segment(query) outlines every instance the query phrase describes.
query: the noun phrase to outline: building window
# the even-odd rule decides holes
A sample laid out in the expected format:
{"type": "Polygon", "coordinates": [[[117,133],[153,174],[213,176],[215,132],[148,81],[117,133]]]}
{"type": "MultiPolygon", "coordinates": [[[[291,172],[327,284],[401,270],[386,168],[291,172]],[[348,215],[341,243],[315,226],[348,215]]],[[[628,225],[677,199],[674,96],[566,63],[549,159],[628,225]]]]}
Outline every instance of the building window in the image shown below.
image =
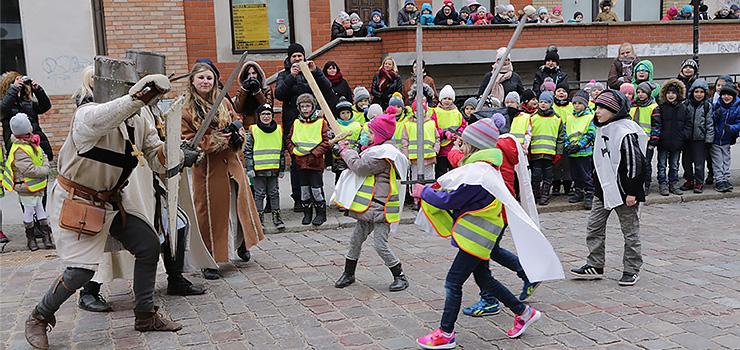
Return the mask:
{"type": "Polygon", "coordinates": [[[0,51],[3,55],[0,55],[0,73],[10,71],[16,71],[22,74],[26,74],[26,66],[19,6],[18,0],[3,0],[0,6],[0,51]]]}
{"type": "Polygon", "coordinates": [[[286,52],[293,38],[292,15],[292,0],[230,0],[230,11],[232,35],[232,53],[240,54],[247,50],[251,52],[268,53],[286,52]]]}

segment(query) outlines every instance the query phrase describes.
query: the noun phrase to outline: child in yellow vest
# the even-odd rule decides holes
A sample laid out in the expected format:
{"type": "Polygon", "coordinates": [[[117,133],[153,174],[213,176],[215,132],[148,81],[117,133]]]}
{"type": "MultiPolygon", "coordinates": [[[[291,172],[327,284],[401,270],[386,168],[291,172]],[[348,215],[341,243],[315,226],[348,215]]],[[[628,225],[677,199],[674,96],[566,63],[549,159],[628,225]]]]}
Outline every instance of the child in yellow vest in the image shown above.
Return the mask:
{"type": "Polygon", "coordinates": [[[391,97],[389,101],[389,106],[393,106],[395,109],[395,113],[396,127],[393,138],[400,150],[401,144],[401,140],[402,132],[409,117],[413,113],[411,108],[409,105],[408,107],[404,106],[404,101],[403,97],[401,93],[395,92],[391,97]]]}
{"type": "Polygon", "coordinates": [[[593,194],[594,189],[593,185],[592,176],[593,171],[592,162],[593,151],[596,128],[593,122],[594,114],[587,106],[589,97],[585,91],[578,91],[573,98],[573,105],[574,111],[570,114],[565,116],[565,128],[566,136],[564,147],[569,159],[570,171],[571,176],[575,183],[574,195],[569,200],[570,204],[584,201],[583,209],[590,210],[592,206],[593,194]]]}
{"type": "MultiPolygon", "coordinates": [[[[383,114],[383,108],[378,104],[372,104],[367,108],[367,112],[363,116],[367,121],[371,121],[373,119],[377,116],[383,114]]],[[[362,128],[362,132],[360,136],[359,143],[362,151],[373,142],[368,138],[368,132],[369,128],[366,121],[366,123],[364,123],[362,128]]]]}
{"type": "Polygon", "coordinates": [[[408,166],[408,162],[398,149],[392,139],[395,131],[395,107],[390,106],[391,112],[378,116],[368,123],[369,137],[372,141],[369,148],[359,154],[348,141],[340,141],[341,155],[350,170],[343,173],[338,183],[333,197],[336,204],[347,209],[350,216],[358,220],[350,240],[350,246],[346,259],[344,272],[335,284],[336,289],[346,287],[355,282],[355,271],[363,243],[372,232],[374,237],[374,248],[391,272],[394,278],[389,287],[390,291],[401,291],[408,287],[408,281],[402,269],[401,263],[388,246],[388,238],[393,228],[391,224],[399,223],[402,206],[402,195],[399,184],[400,176],[405,176],[408,166]]]}
{"type": "MultiPolygon", "coordinates": [[[[432,116],[429,115],[429,110],[426,104],[426,97],[423,97],[422,102],[425,113],[423,136],[424,160],[422,175],[423,174],[425,180],[435,179],[435,165],[440,158],[436,156],[440,150],[440,138],[437,126],[432,116]]],[[[418,154],[417,149],[418,145],[417,138],[417,128],[416,109],[417,103],[415,99],[412,105],[412,114],[408,117],[401,135],[401,151],[411,162],[411,180],[417,180],[419,175],[418,170],[418,154]]],[[[418,198],[414,204],[414,210],[419,210],[418,198]]]]}
{"type": "MultiPolygon", "coordinates": [[[[570,172],[569,157],[564,157],[561,161],[556,164],[554,170],[554,178],[552,186],[552,195],[558,195],[562,194],[569,195],[573,195],[572,182],[570,172]],[[560,190],[562,184],[563,191],[560,190]]],[[[569,99],[569,85],[564,81],[557,84],[554,94],[554,103],[551,107],[560,118],[562,122],[565,123],[566,117],[573,114],[573,106],[569,99]]]]}
{"type": "Polygon", "coordinates": [[[550,196],[550,190],[554,176],[554,167],[562,158],[565,135],[564,126],[561,120],[551,107],[554,101],[554,97],[552,93],[548,91],[544,91],[539,98],[539,109],[531,116],[532,134],[532,141],[530,145],[530,155],[532,174],[532,185],[535,198],[539,198],[539,205],[548,205],[550,196]]]}
{"type": "Polygon", "coordinates": [[[34,221],[34,213],[39,222],[42,233],[42,241],[47,249],[53,248],[51,236],[51,228],[48,223],[47,216],[42,202],[47,182],[47,177],[50,169],[48,159],[40,146],[40,136],[32,134],[32,126],[26,114],[20,112],[10,119],[11,139],[12,144],[5,162],[3,183],[4,189],[8,191],[17,191],[23,210],[23,220],[28,248],[32,251],[38,250],[38,246],[35,240],[34,221]]]}
{"type": "Polygon", "coordinates": [[[353,91],[354,100],[354,104],[352,108],[353,119],[363,125],[367,122],[366,116],[367,110],[370,105],[370,94],[366,88],[362,86],[357,86],[353,91]]]}
{"type": "Polygon", "coordinates": [[[286,148],[288,152],[296,156],[296,165],[299,176],[301,192],[301,200],[304,216],[302,220],[302,225],[322,225],[326,220],[326,203],[323,188],[324,155],[330,148],[329,125],[320,115],[320,111],[316,109],[316,101],[310,93],[304,93],[297,98],[296,103],[299,109],[299,114],[286,138],[286,148]],[[313,208],[316,208],[316,216],[312,221],[313,213],[313,208]]]}
{"type": "Polygon", "coordinates": [[[436,117],[440,135],[440,149],[437,153],[437,161],[435,167],[435,176],[439,177],[453,168],[447,159],[447,155],[454,145],[453,142],[456,138],[455,133],[460,134],[468,124],[454,103],[455,97],[455,92],[451,85],[445,85],[439,95],[440,103],[434,110],[436,117]]]}
{"type": "MultiPolygon", "coordinates": [[[[520,97],[516,91],[512,91],[505,97],[505,105],[511,116],[511,111],[519,111],[511,120],[509,127],[509,133],[513,135],[519,142],[525,154],[528,153],[532,135],[532,131],[530,119],[530,113],[521,110],[524,104],[520,102],[520,97]]],[[[526,90],[533,96],[535,94],[530,90],[526,90]]],[[[531,100],[537,101],[534,97],[527,97],[531,100]]]]}
{"type": "MultiPolygon", "coordinates": [[[[359,139],[361,135],[363,127],[356,119],[355,121],[352,111],[353,105],[341,96],[336,106],[336,109],[339,117],[337,121],[341,129],[342,133],[351,132],[351,135],[345,138],[353,149],[359,151],[360,149],[359,139]]],[[[336,184],[342,172],[347,169],[347,165],[341,157],[340,153],[341,149],[339,144],[334,144],[332,147],[333,162],[332,163],[332,171],[335,175],[335,184],[336,184]]]]}
{"type": "Polygon", "coordinates": [[[260,220],[264,224],[264,212],[263,201],[267,197],[271,205],[273,224],[279,229],[284,229],[285,225],[281,218],[279,184],[279,178],[283,178],[286,164],[283,143],[283,127],[274,121],[272,105],[264,104],[258,107],[256,111],[258,116],[256,124],[251,125],[246,132],[244,151],[244,156],[246,175],[254,181],[254,197],[260,220]]]}

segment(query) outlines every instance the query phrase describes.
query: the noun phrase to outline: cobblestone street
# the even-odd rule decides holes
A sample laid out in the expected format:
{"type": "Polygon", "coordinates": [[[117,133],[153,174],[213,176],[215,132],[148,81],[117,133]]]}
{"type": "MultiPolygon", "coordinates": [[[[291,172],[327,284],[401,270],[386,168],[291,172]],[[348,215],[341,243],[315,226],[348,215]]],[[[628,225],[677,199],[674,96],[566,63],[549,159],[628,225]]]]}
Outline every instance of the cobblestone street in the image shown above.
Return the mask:
{"type": "MultiPolygon", "coordinates": [[[[294,233],[270,234],[252,252],[252,262],[227,264],[220,269],[225,278],[208,282],[195,273],[187,276],[195,283],[209,287],[206,295],[186,297],[166,296],[166,275],[158,275],[156,298],[162,312],[185,326],[178,333],[139,333],[133,329],[133,297],[129,281],[119,280],[107,285],[104,293],[115,311],[101,314],[78,310],[75,298],[66,302],[57,314],[57,325],[50,334],[51,349],[344,349],[393,349],[416,348],[414,339],[438,327],[444,300],[444,278],[456,251],[447,240],[422,232],[415,225],[402,225],[389,242],[402,263],[411,283],[409,290],[393,293],[387,291],[392,276],[372,248],[372,242],[365,243],[355,284],[340,290],[332,285],[341,274],[352,228],[294,233]]],[[[633,287],[619,287],[616,280],[621,276],[622,239],[616,215],[612,215],[607,231],[607,279],[596,281],[571,280],[566,270],[583,265],[587,253],[585,242],[586,211],[573,211],[541,214],[543,231],[553,245],[566,271],[566,279],[544,283],[528,301],[545,316],[518,339],[508,339],[505,332],[513,325],[513,314],[505,309],[496,315],[478,319],[460,314],[456,330],[459,349],[517,349],[536,348],[559,349],[661,349],[680,348],[697,349],[740,348],[740,237],[738,233],[739,199],[727,199],[671,204],[654,204],[643,208],[641,237],[645,262],[638,283],[633,287]]],[[[34,253],[11,253],[2,255],[0,302],[1,349],[29,349],[23,334],[23,321],[61,270],[59,258],[28,264],[7,262],[13,254],[41,255],[55,252],[41,250],[34,253]]],[[[518,295],[523,285],[514,273],[492,263],[492,274],[518,295]]],[[[465,286],[464,306],[478,301],[478,290],[471,278],[465,286]]],[[[509,234],[501,245],[515,252],[509,234]]]]}

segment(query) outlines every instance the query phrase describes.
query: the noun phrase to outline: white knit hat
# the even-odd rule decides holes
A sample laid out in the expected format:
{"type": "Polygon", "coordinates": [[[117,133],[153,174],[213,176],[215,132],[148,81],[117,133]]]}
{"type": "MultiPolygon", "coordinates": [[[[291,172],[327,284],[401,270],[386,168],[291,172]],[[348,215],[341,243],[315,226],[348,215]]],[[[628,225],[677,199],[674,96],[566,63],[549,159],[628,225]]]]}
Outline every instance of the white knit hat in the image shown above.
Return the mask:
{"type": "Polygon", "coordinates": [[[455,98],[455,92],[451,85],[448,84],[443,87],[439,94],[439,98],[440,100],[444,98],[451,98],[454,102],[455,98]]]}
{"type": "Polygon", "coordinates": [[[32,132],[32,127],[30,121],[28,117],[25,113],[19,113],[11,118],[10,123],[10,128],[13,135],[24,135],[28,134],[32,132]]]}

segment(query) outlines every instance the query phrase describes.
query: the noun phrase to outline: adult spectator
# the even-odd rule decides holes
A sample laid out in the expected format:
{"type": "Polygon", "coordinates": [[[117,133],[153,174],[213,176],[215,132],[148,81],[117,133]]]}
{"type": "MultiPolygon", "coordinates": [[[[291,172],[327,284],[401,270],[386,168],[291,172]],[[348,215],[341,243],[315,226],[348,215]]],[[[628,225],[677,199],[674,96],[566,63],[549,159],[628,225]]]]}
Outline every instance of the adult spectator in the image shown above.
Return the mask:
{"type": "Polygon", "coordinates": [[[609,71],[607,82],[610,89],[619,90],[623,83],[632,81],[634,68],[641,60],[637,57],[632,44],[628,42],[620,44],[619,51],[619,55],[614,59],[609,71]]]}
{"type": "Polygon", "coordinates": [[[437,13],[434,20],[434,25],[456,25],[460,24],[460,19],[458,13],[454,9],[454,4],[451,0],[447,0],[443,2],[443,7],[437,13]]]}
{"type": "Polygon", "coordinates": [[[677,8],[675,7],[671,7],[671,8],[667,10],[667,14],[660,20],[662,21],[666,21],[675,20],[679,12],[677,8]]]}
{"type": "Polygon", "coordinates": [[[681,10],[678,16],[676,16],[675,20],[693,20],[693,13],[692,9],[693,9],[691,5],[684,5],[681,10]]]}
{"type": "Polygon", "coordinates": [[[351,28],[350,17],[345,11],[341,11],[339,15],[332,24],[331,31],[331,39],[333,40],[337,38],[349,38],[353,37],[354,32],[351,28]]]}
{"type": "Polygon", "coordinates": [[[371,93],[373,97],[372,103],[381,105],[380,106],[384,109],[388,107],[388,103],[393,93],[397,92],[401,92],[403,85],[395,60],[390,57],[386,57],[383,61],[373,79],[371,89],[371,93]]]}
{"type": "Polygon", "coordinates": [[[3,73],[0,83],[0,93],[3,97],[0,106],[0,119],[2,120],[3,132],[3,139],[6,150],[10,150],[11,145],[10,138],[11,134],[10,123],[10,119],[18,113],[25,113],[31,123],[33,134],[40,136],[40,146],[48,158],[49,161],[53,160],[53,153],[48,138],[42,130],[39,121],[39,115],[48,111],[51,107],[51,103],[49,98],[40,84],[30,78],[13,71],[3,73]]]}
{"type": "Polygon", "coordinates": [[[260,65],[253,61],[247,61],[241,68],[238,77],[240,87],[237,92],[234,104],[235,111],[241,115],[243,124],[246,130],[249,125],[256,124],[258,119],[257,108],[266,103],[270,105],[274,105],[273,93],[271,87],[266,84],[266,77],[264,72],[260,65]]]}
{"type": "MultiPolygon", "coordinates": [[[[344,97],[348,101],[352,101],[352,90],[347,82],[343,77],[342,73],[336,62],[330,60],[325,63],[323,70],[324,75],[329,81],[331,83],[333,94],[328,95],[327,102],[330,106],[335,107],[340,97],[344,97]]],[[[339,115],[333,110],[335,117],[339,115]]]]}
{"type": "Polygon", "coordinates": [[[478,8],[481,6],[482,6],[482,4],[476,0],[468,0],[466,4],[466,6],[470,9],[471,13],[470,11],[471,14],[477,13],[478,8]]]}
{"type": "Polygon", "coordinates": [[[561,82],[568,82],[568,74],[560,70],[559,63],[559,56],[557,48],[552,44],[547,50],[544,61],[544,65],[535,73],[535,77],[533,83],[533,89],[538,97],[541,92],[541,86],[547,77],[551,78],[556,86],[561,82]]]}
{"type": "Polygon", "coordinates": [[[405,0],[403,8],[400,9],[397,18],[397,22],[398,26],[416,25],[418,18],[420,14],[419,10],[416,8],[414,0],[405,0]]]}
{"type": "Polygon", "coordinates": [[[613,4],[611,0],[602,0],[600,4],[601,12],[596,16],[595,22],[618,22],[619,20],[617,14],[611,11],[613,4]]]}
{"type": "MultiPolygon", "coordinates": [[[[490,94],[495,97],[500,101],[503,101],[508,94],[513,91],[520,95],[524,92],[523,84],[519,75],[514,70],[509,56],[505,58],[499,77],[495,80],[490,94]]],[[[478,96],[482,96],[490,80],[493,73],[501,62],[506,49],[505,47],[502,47],[497,50],[497,58],[496,62],[492,67],[492,71],[485,73],[478,92],[478,96]]]]}
{"type": "MultiPolygon", "coordinates": [[[[412,66],[412,73],[411,77],[405,80],[403,84],[402,90],[402,94],[404,98],[404,105],[409,106],[411,101],[409,94],[412,88],[415,84],[417,77],[416,68],[417,70],[417,63],[415,59],[412,66]]],[[[434,92],[432,98],[428,100],[431,101],[432,105],[436,106],[438,102],[438,97],[436,89],[435,81],[432,77],[428,76],[425,70],[425,61],[422,60],[422,71],[423,83],[429,86],[434,92]]]]}
{"type": "Polygon", "coordinates": [[[730,9],[729,5],[725,4],[717,13],[715,17],[714,18],[715,20],[720,19],[738,19],[738,17],[733,14],[730,10],[730,9]]]}
{"type": "MultiPolygon", "coordinates": [[[[305,51],[302,45],[298,43],[292,43],[288,49],[288,56],[284,62],[284,70],[278,74],[275,91],[275,98],[283,102],[282,115],[282,124],[285,136],[287,135],[293,124],[299,112],[296,102],[297,97],[304,93],[313,94],[308,82],[298,67],[298,63],[305,61],[305,51]]],[[[302,212],[301,200],[300,185],[294,159],[292,159],[290,168],[292,193],[291,196],[294,200],[294,211],[302,212]]],[[[316,67],[313,61],[307,61],[308,65],[316,82],[324,96],[331,96],[333,93],[331,89],[331,84],[320,69],[316,67]]]]}

